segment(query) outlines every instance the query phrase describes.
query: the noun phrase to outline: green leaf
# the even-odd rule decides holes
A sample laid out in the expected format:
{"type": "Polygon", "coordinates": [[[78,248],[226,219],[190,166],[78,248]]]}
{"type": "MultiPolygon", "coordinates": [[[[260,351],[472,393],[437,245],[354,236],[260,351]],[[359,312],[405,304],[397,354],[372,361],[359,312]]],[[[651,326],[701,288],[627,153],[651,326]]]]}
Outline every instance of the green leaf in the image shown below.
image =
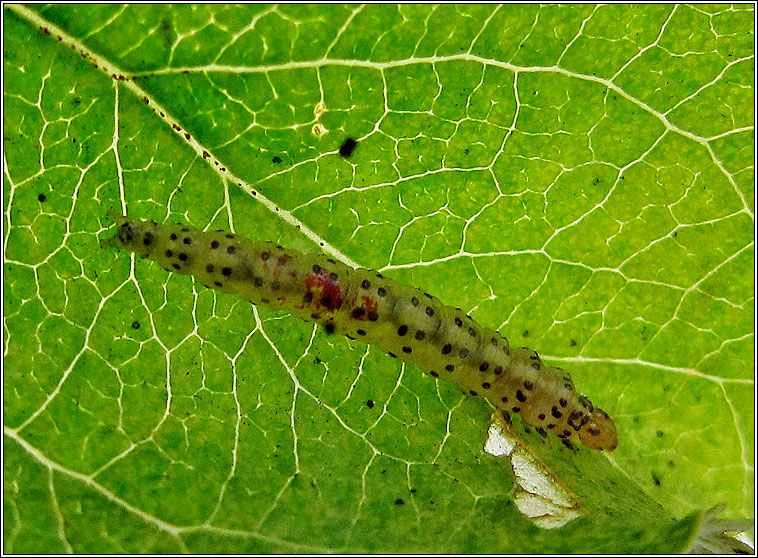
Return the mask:
{"type": "Polygon", "coordinates": [[[726,502],[726,518],[746,518],[753,511],[754,399],[754,67],[753,6],[577,5],[454,6],[8,5],[4,11],[4,351],[5,551],[16,553],[306,552],[387,553],[667,553],[685,550],[696,533],[699,510],[726,502]],[[513,425],[529,450],[579,502],[582,517],[557,530],[538,529],[515,507],[510,461],[484,452],[490,408],[362,344],[332,337],[286,314],[256,307],[97,244],[107,233],[109,208],[143,218],[235,231],[254,240],[271,240],[304,252],[323,252],[425,289],[570,371],[580,389],[616,419],[621,445],[611,454],[567,448],[513,425]],[[347,136],[359,141],[349,159],[337,153],[347,136]]]}

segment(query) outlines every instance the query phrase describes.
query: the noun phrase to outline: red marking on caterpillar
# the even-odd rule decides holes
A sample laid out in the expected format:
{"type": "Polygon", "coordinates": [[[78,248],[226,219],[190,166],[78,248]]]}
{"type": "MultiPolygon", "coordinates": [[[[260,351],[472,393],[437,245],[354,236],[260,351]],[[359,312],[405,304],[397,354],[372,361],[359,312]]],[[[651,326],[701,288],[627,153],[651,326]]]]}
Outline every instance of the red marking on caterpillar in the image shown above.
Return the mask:
{"type": "Polygon", "coordinates": [[[322,268],[318,273],[311,273],[306,275],[306,292],[314,292],[314,296],[319,301],[318,306],[323,307],[329,311],[335,311],[340,309],[343,303],[341,286],[330,276],[334,274],[322,268]]]}
{"type": "Polygon", "coordinates": [[[324,326],[328,333],[337,333],[377,346],[390,355],[416,365],[433,377],[452,382],[466,394],[484,399],[503,411],[520,414],[524,422],[542,432],[552,431],[570,449],[577,440],[592,449],[613,450],[617,445],[616,427],[610,417],[577,392],[569,375],[563,370],[545,365],[536,353],[526,348],[511,349],[507,339],[495,331],[479,325],[458,308],[446,306],[433,296],[418,289],[403,285],[367,269],[354,269],[325,256],[299,253],[268,242],[256,242],[221,231],[204,232],[179,225],[162,225],[111,214],[118,226],[116,237],[101,241],[101,246],[125,249],[156,262],[167,271],[194,276],[201,284],[223,292],[236,294],[255,304],[263,303],[324,326]]]}
{"type": "Polygon", "coordinates": [[[360,312],[351,314],[351,319],[361,321],[369,321],[369,317],[377,313],[378,307],[378,300],[366,295],[362,295],[359,297],[362,301],[361,305],[356,305],[360,312]]]}

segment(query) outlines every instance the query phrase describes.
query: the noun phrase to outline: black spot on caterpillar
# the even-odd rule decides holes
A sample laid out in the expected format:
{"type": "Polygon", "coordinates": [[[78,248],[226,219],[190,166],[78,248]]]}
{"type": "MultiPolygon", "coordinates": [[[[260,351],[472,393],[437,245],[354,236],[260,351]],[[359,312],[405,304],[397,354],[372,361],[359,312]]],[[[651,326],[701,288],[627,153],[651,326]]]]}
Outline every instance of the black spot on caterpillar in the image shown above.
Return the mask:
{"type": "Polygon", "coordinates": [[[298,253],[271,242],[256,242],[222,231],[204,232],[176,224],[161,225],[151,221],[133,220],[109,211],[117,226],[117,236],[101,241],[101,247],[125,249],[156,262],[165,270],[193,276],[200,283],[216,290],[237,295],[254,304],[264,303],[325,327],[329,333],[348,336],[377,346],[390,355],[418,366],[431,376],[452,382],[466,394],[483,398],[504,411],[520,413],[526,424],[556,434],[568,447],[576,439],[592,449],[612,450],[617,447],[616,426],[610,417],[577,392],[569,375],[561,369],[544,365],[536,353],[526,348],[513,349],[505,338],[492,329],[482,327],[459,309],[444,305],[435,297],[418,289],[403,285],[367,269],[355,269],[322,255],[298,253]]]}
{"type": "Polygon", "coordinates": [[[353,138],[347,138],[342,144],[339,149],[340,156],[346,159],[350,157],[359,143],[353,138]]]}

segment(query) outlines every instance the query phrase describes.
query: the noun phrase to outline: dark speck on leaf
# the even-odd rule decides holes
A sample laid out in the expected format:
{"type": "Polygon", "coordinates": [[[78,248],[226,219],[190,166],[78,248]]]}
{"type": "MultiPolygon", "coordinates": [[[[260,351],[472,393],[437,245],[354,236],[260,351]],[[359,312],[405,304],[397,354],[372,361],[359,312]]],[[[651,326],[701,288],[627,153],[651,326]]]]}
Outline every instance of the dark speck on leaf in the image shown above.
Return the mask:
{"type": "Polygon", "coordinates": [[[42,193],[38,195],[38,201],[40,202],[44,202],[46,201],[46,197],[44,193],[43,195],[42,193]]]}
{"type": "Polygon", "coordinates": [[[278,156],[274,156],[272,159],[272,163],[277,164],[281,163],[282,161],[282,159],[278,156]]]}
{"type": "Polygon", "coordinates": [[[374,406],[374,401],[372,400],[367,400],[366,402],[366,406],[369,408],[373,408],[374,406]]]}
{"type": "Polygon", "coordinates": [[[398,498],[395,502],[395,505],[404,505],[404,503],[405,503],[403,499],[398,498]]]}
{"type": "Polygon", "coordinates": [[[140,322],[138,321],[134,321],[131,325],[132,328],[136,330],[138,330],[141,326],[140,322]]]}
{"type": "Polygon", "coordinates": [[[350,157],[356,148],[358,143],[355,139],[351,138],[347,138],[339,148],[339,152],[340,156],[346,159],[350,157]]]}

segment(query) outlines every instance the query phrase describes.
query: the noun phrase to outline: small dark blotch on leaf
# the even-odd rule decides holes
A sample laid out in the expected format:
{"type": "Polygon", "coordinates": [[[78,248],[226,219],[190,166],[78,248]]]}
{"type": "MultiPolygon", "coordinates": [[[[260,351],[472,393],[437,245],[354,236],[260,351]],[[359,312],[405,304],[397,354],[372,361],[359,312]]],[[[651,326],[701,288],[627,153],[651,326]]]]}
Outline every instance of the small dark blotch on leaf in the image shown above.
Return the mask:
{"type": "Polygon", "coordinates": [[[131,325],[132,328],[136,330],[140,329],[141,325],[139,321],[134,321],[131,325]]]}
{"type": "Polygon", "coordinates": [[[46,200],[46,195],[42,193],[38,195],[38,201],[44,203],[46,200]]]}
{"type": "Polygon", "coordinates": [[[272,163],[277,164],[281,163],[282,161],[282,159],[278,156],[274,156],[272,159],[272,163]]]}
{"type": "Polygon", "coordinates": [[[403,499],[398,498],[395,502],[395,505],[404,505],[404,503],[405,503],[403,499]]]}
{"type": "Polygon", "coordinates": [[[359,143],[353,138],[347,138],[342,144],[339,149],[340,156],[346,159],[350,157],[359,143]]]}
{"type": "Polygon", "coordinates": [[[374,406],[374,401],[372,400],[367,400],[366,402],[366,406],[369,408],[373,408],[374,406]]]}

